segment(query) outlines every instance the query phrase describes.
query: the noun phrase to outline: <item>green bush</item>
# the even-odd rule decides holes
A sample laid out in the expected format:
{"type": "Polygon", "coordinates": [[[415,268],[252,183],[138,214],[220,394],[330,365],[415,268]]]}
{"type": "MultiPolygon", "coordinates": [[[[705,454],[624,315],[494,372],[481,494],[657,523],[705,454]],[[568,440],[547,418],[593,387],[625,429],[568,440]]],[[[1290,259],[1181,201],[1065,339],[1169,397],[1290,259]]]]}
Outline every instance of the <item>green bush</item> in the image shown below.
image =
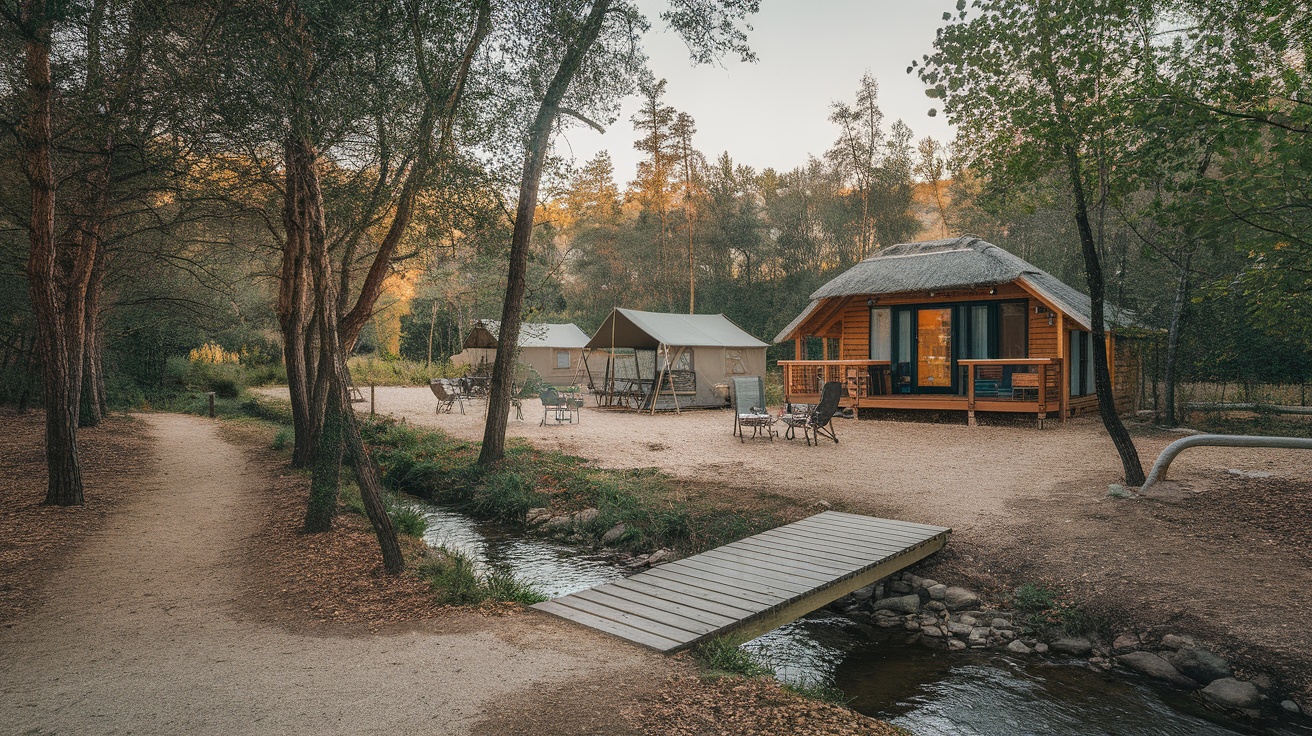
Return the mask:
{"type": "Polygon", "coordinates": [[[521,474],[513,470],[499,470],[485,475],[468,500],[467,506],[476,516],[508,523],[522,523],[528,510],[546,503],[546,497],[537,492],[532,483],[521,474]]]}
{"type": "Polygon", "coordinates": [[[397,532],[411,537],[422,538],[427,528],[427,521],[422,512],[413,506],[402,503],[393,497],[388,504],[388,514],[397,532]]]}
{"type": "Polygon", "coordinates": [[[277,431],[272,442],[272,449],[279,451],[285,450],[294,439],[294,432],[291,427],[280,427],[277,431]]]}
{"type": "Polygon", "coordinates": [[[1055,608],[1057,601],[1056,593],[1047,589],[1027,583],[1016,589],[1012,602],[1019,611],[1032,614],[1045,612],[1055,608]]]}
{"type": "Polygon", "coordinates": [[[440,602],[455,605],[472,605],[488,601],[507,601],[530,605],[547,599],[529,585],[518,580],[510,573],[496,570],[481,578],[476,572],[472,560],[465,554],[439,547],[437,557],[421,564],[418,569],[419,575],[428,581],[440,602]]]}

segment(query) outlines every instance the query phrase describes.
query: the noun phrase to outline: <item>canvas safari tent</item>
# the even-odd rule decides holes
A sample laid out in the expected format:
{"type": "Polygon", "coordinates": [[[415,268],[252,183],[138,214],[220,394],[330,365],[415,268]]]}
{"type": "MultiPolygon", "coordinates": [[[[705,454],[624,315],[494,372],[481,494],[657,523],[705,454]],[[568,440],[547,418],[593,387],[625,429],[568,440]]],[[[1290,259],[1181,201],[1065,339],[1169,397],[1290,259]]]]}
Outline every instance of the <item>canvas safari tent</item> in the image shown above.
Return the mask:
{"type": "Polygon", "coordinates": [[[602,406],[626,406],[648,411],[726,406],[729,380],[735,376],[765,375],[767,343],[750,335],[721,314],[703,315],[658,313],[615,308],[585,345],[591,354],[589,384],[602,406]]]}
{"type": "MultiPolygon", "coordinates": [[[[549,385],[570,386],[587,374],[582,365],[585,344],[589,341],[587,334],[574,324],[526,323],[521,326],[519,338],[519,362],[532,367],[549,385]]],[[[464,350],[452,357],[452,364],[470,366],[475,373],[490,372],[498,344],[499,320],[477,320],[473,325],[463,344],[464,350]]]]}

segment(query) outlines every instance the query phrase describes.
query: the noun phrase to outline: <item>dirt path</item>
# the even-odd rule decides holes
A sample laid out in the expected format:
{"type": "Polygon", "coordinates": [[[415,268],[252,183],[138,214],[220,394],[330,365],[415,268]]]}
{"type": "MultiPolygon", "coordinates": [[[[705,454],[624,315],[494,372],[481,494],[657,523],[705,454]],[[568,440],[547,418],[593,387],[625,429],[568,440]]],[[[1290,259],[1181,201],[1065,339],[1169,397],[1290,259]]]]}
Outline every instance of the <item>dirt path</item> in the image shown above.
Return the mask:
{"type": "Polygon", "coordinates": [[[526,615],[489,619],[487,624],[443,632],[439,623],[391,634],[308,635],[250,619],[239,604],[241,547],[256,523],[254,490],[265,482],[240,450],[222,439],[211,421],[179,415],[146,415],[155,456],[140,460],[153,466],[136,493],[47,580],[35,609],[0,630],[0,733],[75,734],[277,733],[281,734],[466,733],[509,700],[542,688],[558,689],[578,680],[660,678],[669,666],[664,659],[570,626],[568,633],[544,616],[526,615]]]}

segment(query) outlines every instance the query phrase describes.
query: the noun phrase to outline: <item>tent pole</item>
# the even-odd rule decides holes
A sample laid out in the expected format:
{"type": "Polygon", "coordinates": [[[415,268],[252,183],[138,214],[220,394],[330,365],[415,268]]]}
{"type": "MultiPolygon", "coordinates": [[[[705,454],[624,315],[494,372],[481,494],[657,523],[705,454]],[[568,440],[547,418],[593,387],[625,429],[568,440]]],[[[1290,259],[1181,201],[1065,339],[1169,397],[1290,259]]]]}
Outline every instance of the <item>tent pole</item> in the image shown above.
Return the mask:
{"type": "Polygon", "coordinates": [[[662,343],[659,347],[658,354],[665,358],[665,366],[658,374],[654,376],[654,382],[650,415],[654,416],[660,391],[661,378],[668,375],[669,367],[669,359],[668,346],[662,343]]]}
{"type": "MultiPolygon", "coordinates": [[[[673,383],[672,373],[668,370],[671,363],[667,358],[667,372],[671,393],[676,409],[676,415],[681,414],[681,410],[676,389],[673,383]]],[[[686,347],[680,347],[675,354],[673,362],[678,362],[687,349],[686,347]]]]}

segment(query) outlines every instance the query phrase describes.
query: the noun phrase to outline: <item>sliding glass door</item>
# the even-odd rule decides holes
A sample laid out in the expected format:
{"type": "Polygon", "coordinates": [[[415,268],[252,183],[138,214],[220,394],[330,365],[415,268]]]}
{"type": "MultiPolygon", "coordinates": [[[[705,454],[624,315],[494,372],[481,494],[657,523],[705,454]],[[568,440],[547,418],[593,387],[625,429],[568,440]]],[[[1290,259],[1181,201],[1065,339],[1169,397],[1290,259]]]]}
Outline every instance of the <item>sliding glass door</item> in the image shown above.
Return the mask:
{"type": "Polygon", "coordinates": [[[924,308],[917,310],[916,321],[917,328],[916,343],[916,384],[918,393],[952,390],[952,342],[953,308],[924,308]]]}

